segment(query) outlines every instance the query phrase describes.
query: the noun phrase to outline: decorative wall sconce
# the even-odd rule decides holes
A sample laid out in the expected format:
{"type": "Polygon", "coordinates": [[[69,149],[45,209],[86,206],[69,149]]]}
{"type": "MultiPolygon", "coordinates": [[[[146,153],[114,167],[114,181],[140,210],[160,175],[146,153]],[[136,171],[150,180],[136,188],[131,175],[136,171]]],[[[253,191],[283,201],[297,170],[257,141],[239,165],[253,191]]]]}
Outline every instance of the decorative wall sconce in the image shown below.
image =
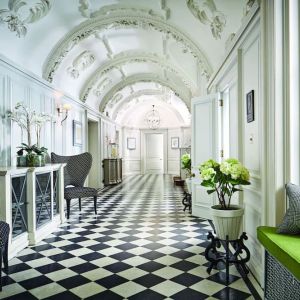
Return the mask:
{"type": "Polygon", "coordinates": [[[68,117],[68,113],[71,109],[71,105],[66,103],[62,105],[59,105],[57,108],[57,110],[58,116],[62,118],[61,122],[61,126],[62,124],[68,117]]]}

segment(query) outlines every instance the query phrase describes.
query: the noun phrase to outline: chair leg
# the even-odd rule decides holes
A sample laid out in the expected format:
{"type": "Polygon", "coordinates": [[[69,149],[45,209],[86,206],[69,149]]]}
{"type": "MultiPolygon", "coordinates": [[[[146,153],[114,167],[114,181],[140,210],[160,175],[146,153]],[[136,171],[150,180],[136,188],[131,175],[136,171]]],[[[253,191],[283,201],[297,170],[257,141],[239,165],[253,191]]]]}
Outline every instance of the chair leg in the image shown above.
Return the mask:
{"type": "Polygon", "coordinates": [[[70,213],[70,204],[71,200],[70,199],[66,199],[67,205],[67,219],[69,219],[70,213]]]}
{"type": "Polygon", "coordinates": [[[8,238],[6,242],[7,243],[5,243],[3,256],[4,264],[4,269],[6,274],[8,274],[8,238]]]}
{"type": "Polygon", "coordinates": [[[94,196],[94,206],[95,214],[97,214],[97,196],[94,196]]]}
{"type": "Polygon", "coordinates": [[[79,202],[79,209],[81,212],[81,198],[78,198],[79,202]]]}
{"type": "Polygon", "coordinates": [[[2,291],[2,264],[3,250],[4,249],[0,248],[0,291],[2,291]]]}

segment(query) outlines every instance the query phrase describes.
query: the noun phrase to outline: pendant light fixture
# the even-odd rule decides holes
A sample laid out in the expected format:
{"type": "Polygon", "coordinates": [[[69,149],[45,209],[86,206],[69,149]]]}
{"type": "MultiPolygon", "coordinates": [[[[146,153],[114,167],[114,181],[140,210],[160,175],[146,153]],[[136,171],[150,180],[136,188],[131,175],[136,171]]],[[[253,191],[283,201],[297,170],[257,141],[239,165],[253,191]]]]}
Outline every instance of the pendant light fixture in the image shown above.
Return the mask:
{"type": "Polygon", "coordinates": [[[147,113],[145,117],[145,121],[148,127],[148,128],[153,129],[157,129],[159,127],[160,123],[160,117],[158,112],[154,107],[156,106],[152,105],[152,110],[147,113]]]}

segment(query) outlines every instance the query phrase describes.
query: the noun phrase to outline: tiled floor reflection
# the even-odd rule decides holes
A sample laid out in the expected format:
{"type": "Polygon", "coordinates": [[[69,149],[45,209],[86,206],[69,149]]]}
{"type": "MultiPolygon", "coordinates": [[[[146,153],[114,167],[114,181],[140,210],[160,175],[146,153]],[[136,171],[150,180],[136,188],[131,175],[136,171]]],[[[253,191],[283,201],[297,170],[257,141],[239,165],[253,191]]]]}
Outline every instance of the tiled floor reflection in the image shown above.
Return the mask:
{"type": "Polygon", "coordinates": [[[230,284],[226,288],[224,271],[213,269],[210,275],[206,272],[207,262],[203,255],[207,243],[206,234],[211,229],[208,222],[191,216],[188,212],[182,212],[182,191],[180,187],[174,187],[171,176],[153,175],[127,177],[122,184],[109,189],[100,196],[98,202],[98,216],[93,215],[93,201],[83,201],[81,214],[76,206],[72,207],[70,220],[38,245],[24,250],[15,258],[10,261],[10,274],[3,279],[4,287],[0,295],[0,299],[93,299],[208,299],[254,299],[245,283],[234,266],[230,267],[230,284]]]}

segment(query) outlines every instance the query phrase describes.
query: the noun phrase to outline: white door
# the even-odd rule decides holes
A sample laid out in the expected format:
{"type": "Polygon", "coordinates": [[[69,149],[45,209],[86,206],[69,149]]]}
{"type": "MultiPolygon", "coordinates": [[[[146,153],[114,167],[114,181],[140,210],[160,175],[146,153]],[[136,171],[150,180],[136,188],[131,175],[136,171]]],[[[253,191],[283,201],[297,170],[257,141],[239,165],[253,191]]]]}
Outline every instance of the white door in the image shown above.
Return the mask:
{"type": "Polygon", "coordinates": [[[159,174],[163,174],[164,170],[164,160],[163,162],[164,154],[164,145],[163,134],[159,133],[157,134],[153,133],[155,134],[146,134],[145,139],[146,137],[145,145],[146,147],[145,152],[145,173],[159,174]]]}
{"type": "Polygon", "coordinates": [[[200,186],[200,181],[198,167],[201,163],[211,158],[216,160],[217,152],[217,147],[216,134],[218,129],[217,118],[217,105],[218,95],[215,94],[192,99],[192,144],[191,151],[192,165],[196,176],[193,180],[192,187],[192,214],[199,217],[207,219],[211,219],[210,208],[214,203],[215,194],[208,195],[205,187],[200,186]]]}

